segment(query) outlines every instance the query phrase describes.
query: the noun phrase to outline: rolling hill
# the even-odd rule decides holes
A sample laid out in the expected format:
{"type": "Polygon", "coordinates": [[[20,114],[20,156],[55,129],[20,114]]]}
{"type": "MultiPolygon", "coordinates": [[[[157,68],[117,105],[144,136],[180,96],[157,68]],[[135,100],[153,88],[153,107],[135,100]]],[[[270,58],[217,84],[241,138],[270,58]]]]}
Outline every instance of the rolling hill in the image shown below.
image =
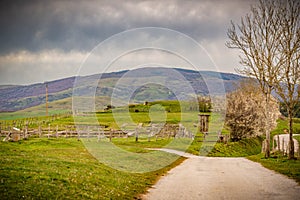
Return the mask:
{"type": "MultiPolygon", "coordinates": [[[[223,82],[226,92],[232,91],[234,88],[234,83],[244,77],[235,74],[227,73],[219,73],[211,71],[197,71],[175,68],[176,69],[166,68],[143,68],[135,70],[129,70],[101,74],[101,78],[99,82],[100,74],[78,77],[77,80],[81,79],[80,90],[88,94],[89,94],[92,89],[89,83],[92,81],[98,81],[98,86],[96,92],[96,97],[102,97],[101,105],[109,104],[112,93],[118,89],[122,92],[120,98],[132,89],[130,86],[135,84],[134,80],[137,78],[145,78],[145,80],[161,79],[163,78],[168,85],[170,85],[177,90],[185,90],[182,85],[179,79],[174,78],[172,74],[174,70],[179,73],[184,77],[188,84],[192,86],[196,94],[201,95],[206,95],[210,93],[206,83],[210,84],[210,89],[217,90],[219,89],[217,83],[223,82]],[[116,88],[116,83],[118,83],[120,88],[116,88]],[[134,76],[133,77],[131,71],[135,71],[134,76]]],[[[22,113],[25,112],[29,112],[34,106],[35,110],[43,110],[45,102],[45,83],[36,83],[38,84],[26,85],[4,85],[0,86],[0,112],[13,112],[18,111],[22,113]]],[[[62,111],[71,110],[71,99],[73,92],[73,88],[76,78],[76,77],[69,77],[63,79],[47,82],[49,95],[49,107],[50,111],[62,111]]],[[[135,91],[133,100],[138,101],[142,101],[147,98],[150,101],[155,100],[170,99],[174,99],[174,94],[171,93],[168,88],[161,85],[148,84],[135,91]]]]}

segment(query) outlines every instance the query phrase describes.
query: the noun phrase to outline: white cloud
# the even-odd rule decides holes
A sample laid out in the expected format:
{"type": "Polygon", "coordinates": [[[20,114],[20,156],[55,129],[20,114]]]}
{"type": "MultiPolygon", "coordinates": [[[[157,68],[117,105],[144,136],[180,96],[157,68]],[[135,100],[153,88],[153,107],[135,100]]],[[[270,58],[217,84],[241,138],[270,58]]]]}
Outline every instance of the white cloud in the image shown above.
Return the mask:
{"type": "Polygon", "coordinates": [[[0,72],[1,70],[0,79],[1,80],[0,84],[25,84],[48,81],[66,77],[76,75],[80,65],[84,58],[88,54],[81,52],[77,52],[73,51],[67,53],[60,50],[53,50],[49,51],[44,51],[35,53],[26,51],[21,51],[8,54],[0,56],[0,72]]]}

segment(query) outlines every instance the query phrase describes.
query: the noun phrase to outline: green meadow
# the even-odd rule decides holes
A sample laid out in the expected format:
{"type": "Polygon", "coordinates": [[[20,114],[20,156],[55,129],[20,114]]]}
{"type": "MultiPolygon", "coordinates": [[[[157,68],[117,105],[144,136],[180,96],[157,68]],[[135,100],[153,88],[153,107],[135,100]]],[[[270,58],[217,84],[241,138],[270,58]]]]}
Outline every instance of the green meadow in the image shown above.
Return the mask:
{"type": "MultiPolygon", "coordinates": [[[[225,135],[230,135],[229,130],[224,127],[222,115],[217,113],[210,113],[209,133],[206,137],[199,131],[197,126],[199,113],[187,103],[179,104],[175,101],[161,101],[159,102],[151,102],[146,105],[139,104],[107,110],[101,110],[95,113],[88,113],[79,116],[67,115],[55,118],[39,116],[35,119],[45,122],[41,124],[45,129],[50,122],[52,127],[58,126],[60,130],[79,122],[83,125],[100,125],[106,130],[118,130],[125,126],[141,124],[144,130],[152,123],[157,124],[182,124],[193,134],[194,138],[177,138],[165,136],[148,138],[146,134],[141,133],[137,142],[134,137],[113,137],[111,143],[107,137],[98,141],[94,138],[77,140],[77,138],[40,138],[36,136],[17,142],[3,142],[1,137],[0,148],[0,183],[1,199],[56,199],[60,198],[69,199],[137,199],[163,175],[169,170],[182,162],[184,158],[169,153],[150,150],[150,148],[169,148],[187,152],[198,155],[217,157],[246,157],[280,173],[285,174],[299,181],[300,167],[300,160],[290,160],[280,154],[273,154],[271,158],[265,159],[261,152],[261,144],[264,137],[247,138],[237,142],[230,142],[224,143],[216,142],[219,132],[225,135]]],[[[277,128],[272,131],[272,136],[283,133],[287,126],[287,120],[279,120],[277,128]]],[[[11,123],[17,120],[26,120],[20,118],[22,111],[11,114],[4,122],[11,123]]],[[[300,120],[294,119],[295,133],[300,133],[300,120]]],[[[39,106],[35,109],[31,108],[33,113],[39,113],[39,106]]],[[[38,127],[35,123],[29,126],[33,130],[38,127]]],[[[5,118],[6,114],[1,115],[1,119],[5,118]]],[[[300,141],[299,136],[294,137],[300,141]]]]}
{"type": "MultiPolygon", "coordinates": [[[[133,173],[117,170],[101,163],[90,154],[82,143],[72,138],[49,139],[43,138],[32,138],[34,139],[25,140],[18,142],[0,142],[0,183],[1,199],[97,199],[131,199],[138,198],[140,194],[145,193],[148,187],[155,183],[159,177],[166,173],[168,170],[182,162],[184,159],[173,155],[161,152],[167,158],[174,159],[174,162],[158,170],[145,173],[133,173]]],[[[138,148],[131,147],[131,151],[138,151],[138,148]]]]}

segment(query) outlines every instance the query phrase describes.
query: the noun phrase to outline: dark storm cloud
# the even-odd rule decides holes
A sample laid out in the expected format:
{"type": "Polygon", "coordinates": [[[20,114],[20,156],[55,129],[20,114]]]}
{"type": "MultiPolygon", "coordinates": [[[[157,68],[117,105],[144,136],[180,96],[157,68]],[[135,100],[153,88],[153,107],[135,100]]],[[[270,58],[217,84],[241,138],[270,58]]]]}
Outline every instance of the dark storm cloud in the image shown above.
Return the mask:
{"type": "MultiPolygon", "coordinates": [[[[238,62],[238,57],[236,52],[228,50],[224,45],[227,39],[226,32],[231,20],[237,21],[250,10],[250,3],[255,3],[254,1],[240,0],[172,0],[165,1],[157,0],[126,0],[102,0],[98,1],[70,0],[1,0],[0,5],[0,84],[26,84],[61,78],[76,75],[82,63],[91,50],[102,41],[113,35],[129,29],[152,26],[172,29],[188,35],[200,43],[214,61],[219,67],[220,71],[233,72],[238,62]]],[[[132,44],[151,39],[138,34],[132,41],[121,41],[108,47],[108,51],[114,54],[121,49],[125,49],[132,44]]],[[[128,56],[126,61],[129,66],[136,60],[143,62],[147,60],[148,54],[140,54],[137,59],[136,55],[128,56]]],[[[195,57],[200,57],[196,52],[190,52],[189,46],[183,44],[179,47],[195,57]]],[[[157,42],[161,44],[171,43],[166,36],[157,37],[157,42]]],[[[160,62],[170,58],[155,54],[155,61],[160,62]]],[[[98,63],[94,69],[98,70],[98,66],[103,68],[103,65],[98,63]]],[[[177,66],[176,58],[173,63],[177,66]]],[[[103,61],[102,57],[99,62],[103,61]]]]}
{"type": "Polygon", "coordinates": [[[218,37],[224,37],[224,25],[228,23],[228,15],[235,17],[232,11],[234,6],[244,7],[249,5],[242,1],[135,1],[33,1],[1,1],[0,6],[0,25],[1,29],[0,44],[0,53],[3,54],[19,50],[26,50],[34,52],[47,49],[60,49],[66,51],[77,49],[82,51],[88,51],[101,41],[112,35],[131,28],[150,26],[160,26],[177,30],[197,39],[212,39],[218,37]]]}
{"type": "Polygon", "coordinates": [[[83,49],[90,48],[94,45],[94,41],[100,39],[107,37],[123,29],[117,24],[112,24],[107,20],[104,19],[104,12],[101,11],[101,3],[80,1],[22,1],[9,1],[7,2],[1,2],[1,14],[0,25],[2,28],[0,40],[1,44],[0,49],[1,52],[8,52],[20,49],[25,49],[31,51],[37,51],[45,49],[59,48],[67,51],[73,49],[83,49]]]}

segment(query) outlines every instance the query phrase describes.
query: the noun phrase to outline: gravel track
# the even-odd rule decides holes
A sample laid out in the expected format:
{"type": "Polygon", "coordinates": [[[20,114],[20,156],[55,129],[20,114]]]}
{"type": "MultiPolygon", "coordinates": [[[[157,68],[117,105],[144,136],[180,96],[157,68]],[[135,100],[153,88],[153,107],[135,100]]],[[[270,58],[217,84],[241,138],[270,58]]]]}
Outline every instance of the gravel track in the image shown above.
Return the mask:
{"type": "MultiPolygon", "coordinates": [[[[189,158],[180,165],[170,170],[168,174],[160,179],[142,198],[146,200],[176,200],[203,199],[207,200],[230,199],[253,199],[257,200],[264,199],[283,199],[287,200],[292,199],[300,199],[300,185],[292,179],[263,167],[258,163],[253,162],[244,158],[232,158],[210,157],[200,157],[188,154],[183,154],[189,158]]],[[[178,152],[171,150],[161,149],[165,151],[180,154],[182,155],[182,152],[178,152]]]]}

